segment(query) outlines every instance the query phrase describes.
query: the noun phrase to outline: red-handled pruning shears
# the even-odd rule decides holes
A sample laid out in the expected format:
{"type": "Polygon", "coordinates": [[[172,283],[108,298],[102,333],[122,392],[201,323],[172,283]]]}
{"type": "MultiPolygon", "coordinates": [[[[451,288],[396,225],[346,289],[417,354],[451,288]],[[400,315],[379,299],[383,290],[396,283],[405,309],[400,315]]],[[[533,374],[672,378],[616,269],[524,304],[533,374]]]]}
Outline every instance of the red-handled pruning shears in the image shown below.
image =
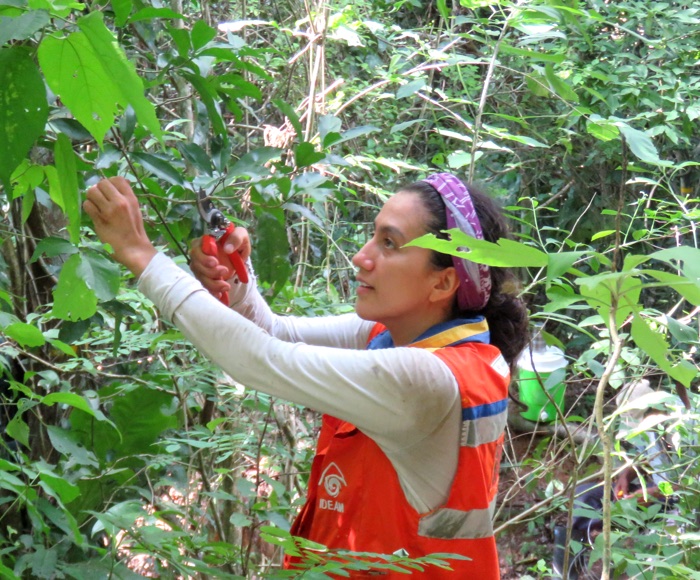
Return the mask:
{"type": "MultiPolygon", "coordinates": [[[[199,212],[205,223],[209,232],[202,237],[202,250],[207,255],[217,257],[219,263],[227,268],[226,280],[231,278],[235,272],[242,283],[248,283],[248,273],[241,256],[236,250],[231,254],[224,252],[224,244],[229,235],[234,231],[235,226],[216,208],[211,200],[201,188],[197,194],[199,212]]],[[[223,292],[219,300],[227,306],[229,305],[228,292],[223,292]]]]}

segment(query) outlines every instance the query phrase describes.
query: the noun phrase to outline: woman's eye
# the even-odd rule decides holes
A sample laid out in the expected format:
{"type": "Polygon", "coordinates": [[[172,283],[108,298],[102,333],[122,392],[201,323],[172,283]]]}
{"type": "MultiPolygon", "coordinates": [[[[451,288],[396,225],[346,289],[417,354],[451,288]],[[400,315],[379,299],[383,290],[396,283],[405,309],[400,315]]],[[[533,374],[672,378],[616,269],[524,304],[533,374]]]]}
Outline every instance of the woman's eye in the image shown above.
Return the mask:
{"type": "Polygon", "coordinates": [[[384,247],[390,249],[396,248],[395,247],[394,241],[389,238],[384,238],[383,243],[384,247]]]}

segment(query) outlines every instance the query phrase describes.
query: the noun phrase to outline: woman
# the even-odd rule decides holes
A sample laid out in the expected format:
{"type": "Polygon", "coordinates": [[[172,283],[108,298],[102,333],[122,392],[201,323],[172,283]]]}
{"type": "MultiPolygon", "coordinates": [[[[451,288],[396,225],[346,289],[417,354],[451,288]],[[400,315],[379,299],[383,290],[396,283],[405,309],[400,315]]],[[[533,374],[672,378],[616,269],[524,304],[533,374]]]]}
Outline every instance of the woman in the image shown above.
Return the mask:
{"type": "MultiPolygon", "coordinates": [[[[506,413],[509,369],[527,340],[527,317],[508,270],[493,269],[404,244],[424,234],[457,227],[475,237],[495,240],[508,234],[502,216],[488,197],[468,190],[460,180],[449,174],[438,174],[407,187],[388,200],[375,219],[375,234],[352,260],[358,269],[356,313],[329,318],[308,319],[274,316],[252,284],[234,284],[230,296],[233,311],[225,308],[197,282],[155,249],[145,234],[137,201],[126,180],[114,177],[89,188],[84,208],[93,219],[98,236],[114,248],[114,257],[139,277],[139,287],[198,348],[242,384],[325,413],[309,484],[308,499],[291,532],[334,548],[383,553],[405,550],[412,558],[438,552],[464,555],[470,560],[450,560],[453,573],[433,568],[412,577],[498,579],[499,569],[492,523],[506,413]]],[[[194,248],[192,269],[214,296],[232,287],[230,281],[221,280],[217,261],[194,248]]],[[[236,229],[229,250],[249,254],[248,238],[236,229]]],[[[388,572],[380,578],[405,577],[388,572]]]]}

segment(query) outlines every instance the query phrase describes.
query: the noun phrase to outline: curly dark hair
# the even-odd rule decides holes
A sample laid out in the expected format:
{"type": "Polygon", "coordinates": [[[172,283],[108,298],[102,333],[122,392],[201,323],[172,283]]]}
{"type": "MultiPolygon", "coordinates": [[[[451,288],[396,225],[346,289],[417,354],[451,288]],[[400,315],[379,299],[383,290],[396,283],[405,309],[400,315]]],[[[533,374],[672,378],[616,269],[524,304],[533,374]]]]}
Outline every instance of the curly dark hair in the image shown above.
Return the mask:
{"type": "MultiPolygon", "coordinates": [[[[459,311],[455,295],[454,317],[467,317],[475,315],[483,315],[487,319],[491,337],[491,343],[499,349],[512,369],[519,355],[529,342],[529,322],[527,309],[524,303],[519,297],[519,282],[510,268],[490,267],[492,286],[489,301],[481,311],[459,311]]],[[[483,230],[484,238],[491,243],[503,238],[510,238],[510,230],[500,208],[493,199],[473,185],[466,184],[483,230]]],[[[432,219],[426,226],[428,232],[442,239],[448,239],[446,207],[440,195],[434,187],[425,181],[420,181],[401,188],[401,192],[414,193],[418,195],[432,219]]],[[[437,268],[450,268],[453,264],[451,255],[433,251],[433,262],[437,268]]]]}

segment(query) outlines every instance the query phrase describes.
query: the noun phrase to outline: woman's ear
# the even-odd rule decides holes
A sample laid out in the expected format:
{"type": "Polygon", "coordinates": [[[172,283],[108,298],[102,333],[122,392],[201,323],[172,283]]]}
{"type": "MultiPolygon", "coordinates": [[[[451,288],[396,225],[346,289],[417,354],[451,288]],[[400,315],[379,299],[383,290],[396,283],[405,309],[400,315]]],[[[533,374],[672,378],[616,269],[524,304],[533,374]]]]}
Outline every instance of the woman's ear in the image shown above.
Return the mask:
{"type": "Polygon", "coordinates": [[[436,279],[430,297],[431,302],[448,301],[451,305],[460,283],[455,267],[449,267],[435,271],[436,279]]]}

